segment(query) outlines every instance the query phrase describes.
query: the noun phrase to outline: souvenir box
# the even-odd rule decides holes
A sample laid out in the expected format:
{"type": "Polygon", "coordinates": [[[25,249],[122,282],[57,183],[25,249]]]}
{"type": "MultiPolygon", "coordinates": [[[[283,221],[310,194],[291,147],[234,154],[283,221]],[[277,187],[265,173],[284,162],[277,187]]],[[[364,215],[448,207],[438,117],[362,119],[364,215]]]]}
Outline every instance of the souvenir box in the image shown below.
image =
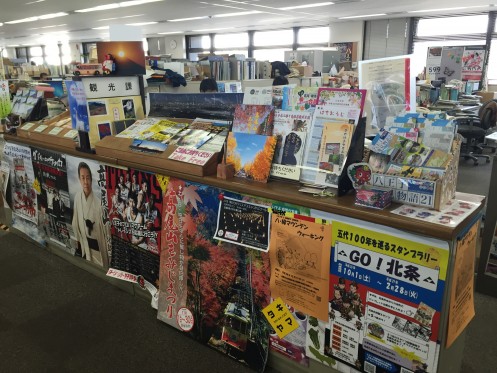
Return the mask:
{"type": "Polygon", "coordinates": [[[374,208],[379,209],[383,209],[389,206],[392,202],[393,190],[391,189],[386,190],[384,189],[357,189],[355,199],[355,204],[359,206],[374,208]]]}
{"type": "Polygon", "coordinates": [[[456,190],[459,160],[460,150],[462,142],[460,138],[453,142],[452,148],[451,152],[452,156],[450,161],[443,173],[443,176],[437,180],[429,180],[376,173],[372,173],[372,187],[393,189],[393,201],[399,203],[427,207],[440,210],[445,206],[448,201],[454,198],[456,190]]]}

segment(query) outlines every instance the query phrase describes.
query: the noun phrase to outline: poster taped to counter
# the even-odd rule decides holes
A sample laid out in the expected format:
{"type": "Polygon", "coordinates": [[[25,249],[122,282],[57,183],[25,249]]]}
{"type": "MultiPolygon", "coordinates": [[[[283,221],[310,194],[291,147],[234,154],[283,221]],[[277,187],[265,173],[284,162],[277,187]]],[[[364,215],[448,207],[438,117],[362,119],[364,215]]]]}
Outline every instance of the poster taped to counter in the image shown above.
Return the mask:
{"type": "Polygon", "coordinates": [[[412,372],[421,371],[435,373],[438,365],[439,329],[449,254],[447,243],[392,233],[371,224],[363,223],[368,229],[348,223],[332,221],[333,234],[329,294],[329,323],[318,322],[315,327],[309,329],[307,337],[310,357],[318,359],[323,355],[365,372],[383,371],[394,372],[412,372]]]}
{"type": "Polygon", "coordinates": [[[214,236],[215,239],[266,252],[269,250],[270,214],[268,207],[234,199],[223,196],[220,199],[216,232],[214,236]]]}

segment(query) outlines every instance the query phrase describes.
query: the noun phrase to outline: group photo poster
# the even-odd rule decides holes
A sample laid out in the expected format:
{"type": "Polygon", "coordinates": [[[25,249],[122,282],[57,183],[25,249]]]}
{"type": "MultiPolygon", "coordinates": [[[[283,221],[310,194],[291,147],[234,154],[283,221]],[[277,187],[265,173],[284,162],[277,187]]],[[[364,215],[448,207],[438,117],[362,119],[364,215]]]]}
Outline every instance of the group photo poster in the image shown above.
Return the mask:
{"type": "Polygon", "coordinates": [[[108,270],[111,246],[110,235],[110,222],[107,207],[106,174],[105,166],[95,161],[66,155],[67,177],[69,186],[70,208],[72,213],[71,218],[71,223],[73,235],[71,237],[74,242],[74,255],[79,256],[108,270]]]}
{"type": "Polygon", "coordinates": [[[112,277],[139,284],[156,296],[159,278],[159,257],[160,253],[163,191],[158,179],[155,174],[148,173],[132,169],[110,167],[106,165],[106,182],[108,211],[111,228],[112,244],[110,267],[107,275],[112,277]]]}

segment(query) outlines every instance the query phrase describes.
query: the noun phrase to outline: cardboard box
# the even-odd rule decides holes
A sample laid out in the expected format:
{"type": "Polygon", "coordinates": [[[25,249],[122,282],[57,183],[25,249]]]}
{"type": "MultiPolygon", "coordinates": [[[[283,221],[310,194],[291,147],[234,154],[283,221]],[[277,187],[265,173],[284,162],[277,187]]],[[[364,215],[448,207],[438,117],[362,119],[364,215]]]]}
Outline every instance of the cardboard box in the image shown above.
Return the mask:
{"type": "Polygon", "coordinates": [[[462,141],[461,138],[453,141],[451,159],[445,170],[443,177],[435,181],[377,173],[372,173],[372,188],[385,188],[393,190],[392,200],[399,203],[425,207],[432,208],[439,211],[455,196],[457,181],[460,150],[462,141]]]}
{"type": "Polygon", "coordinates": [[[477,95],[481,97],[482,97],[482,102],[486,102],[497,98],[497,92],[481,91],[477,91],[476,94],[477,95]]]}
{"type": "Polygon", "coordinates": [[[298,69],[300,76],[307,77],[312,77],[313,72],[313,67],[311,66],[292,66],[292,68],[298,69]]]}

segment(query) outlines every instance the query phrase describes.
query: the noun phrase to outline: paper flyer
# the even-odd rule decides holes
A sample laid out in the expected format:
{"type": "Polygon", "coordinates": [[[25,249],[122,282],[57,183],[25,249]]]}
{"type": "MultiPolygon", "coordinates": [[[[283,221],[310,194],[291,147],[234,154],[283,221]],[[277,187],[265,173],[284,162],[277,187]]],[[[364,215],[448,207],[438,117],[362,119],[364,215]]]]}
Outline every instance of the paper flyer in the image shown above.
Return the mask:
{"type": "Polygon", "coordinates": [[[258,105],[272,105],[272,87],[270,86],[268,87],[246,87],[244,91],[243,104],[258,105]]]}
{"type": "Polygon", "coordinates": [[[462,239],[457,241],[454,269],[450,295],[449,314],[446,346],[448,349],[466,327],[475,315],[474,296],[474,286],[475,256],[480,224],[478,222],[472,226],[462,239]]]}
{"type": "Polygon", "coordinates": [[[317,106],[314,112],[310,131],[306,143],[304,154],[303,166],[300,181],[314,184],[319,170],[319,159],[322,136],[323,130],[325,123],[336,122],[342,123],[345,120],[352,124],[357,124],[360,117],[360,109],[346,106],[317,106]]]}
{"type": "Polygon", "coordinates": [[[205,165],[214,154],[214,152],[204,151],[189,148],[180,146],[180,147],[176,148],[172,154],[168,157],[169,159],[197,165],[205,165]]]}
{"type": "Polygon", "coordinates": [[[362,371],[371,372],[384,370],[390,372],[415,371],[436,372],[437,364],[440,318],[449,258],[448,244],[441,241],[426,240],[417,236],[392,234],[392,230],[386,230],[377,225],[358,222],[361,226],[345,222],[332,221],[332,250],[330,272],[329,313],[330,320],[323,333],[319,327],[313,329],[317,335],[313,338],[323,342],[324,347],[318,352],[362,371]]]}
{"type": "Polygon", "coordinates": [[[8,81],[0,81],[0,118],[5,118],[11,111],[11,106],[10,93],[8,81]]]}
{"type": "Polygon", "coordinates": [[[457,226],[476,210],[480,205],[480,203],[466,201],[455,199],[448,202],[446,206],[440,211],[430,209],[422,207],[404,205],[391,211],[391,213],[431,223],[453,227],[457,226]]]}
{"type": "Polygon", "coordinates": [[[10,170],[9,165],[6,161],[2,160],[0,164],[0,193],[1,193],[4,206],[9,208],[7,201],[7,194],[6,196],[8,184],[10,174],[10,170]]]}
{"type": "Polygon", "coordinates": [[[331,226],[325,222],[307,217],[302,217],[291,214],[289,216],[273,214],[271,224],[271,240],[270,244],[271,274],[270,288],[273,297],[280,297],[289,305],[321,320],[328,320],[328,303],[327,299],[329,280],[329,266],[331,235],[331,226]]]}
{"type": "Polygon", "coordinates": [[[366,90],[360,89],[346,89],[334,88],[320,87],[318,90],[318,96],[317,105],[331,105],[346,106],[354,108],[360,109],[360,116],[363,110],[366,97],[366,90]]]}
{"type": "Polygon", "coordinates": [[[336,187],[338,184],[338,177],[340,174],[345,163],[354,130],[355,125],[342,122],[331,123],[325,122],[320,146],[319,165],[319,172],[317,173],[315,183],[317,184],[336,187]]]}
{"type": "Polygon", "coordinates": [[[213,239],[233,243],[242,246],[266,252],[269,250],[270,214],[268,207],[234,199],[223,196],[220,200],[216,232],[213,239]]]}
{"type": "Polygon", "coordinates": [[[271,176],[276,177],[285,178],[293,180],[299,180],[307,135],[311,125],[312,114],[309,112],[296,112],[276,110],[275,115],[273,134],[277,139],[275,153],[271,167],[271,176]]]}

